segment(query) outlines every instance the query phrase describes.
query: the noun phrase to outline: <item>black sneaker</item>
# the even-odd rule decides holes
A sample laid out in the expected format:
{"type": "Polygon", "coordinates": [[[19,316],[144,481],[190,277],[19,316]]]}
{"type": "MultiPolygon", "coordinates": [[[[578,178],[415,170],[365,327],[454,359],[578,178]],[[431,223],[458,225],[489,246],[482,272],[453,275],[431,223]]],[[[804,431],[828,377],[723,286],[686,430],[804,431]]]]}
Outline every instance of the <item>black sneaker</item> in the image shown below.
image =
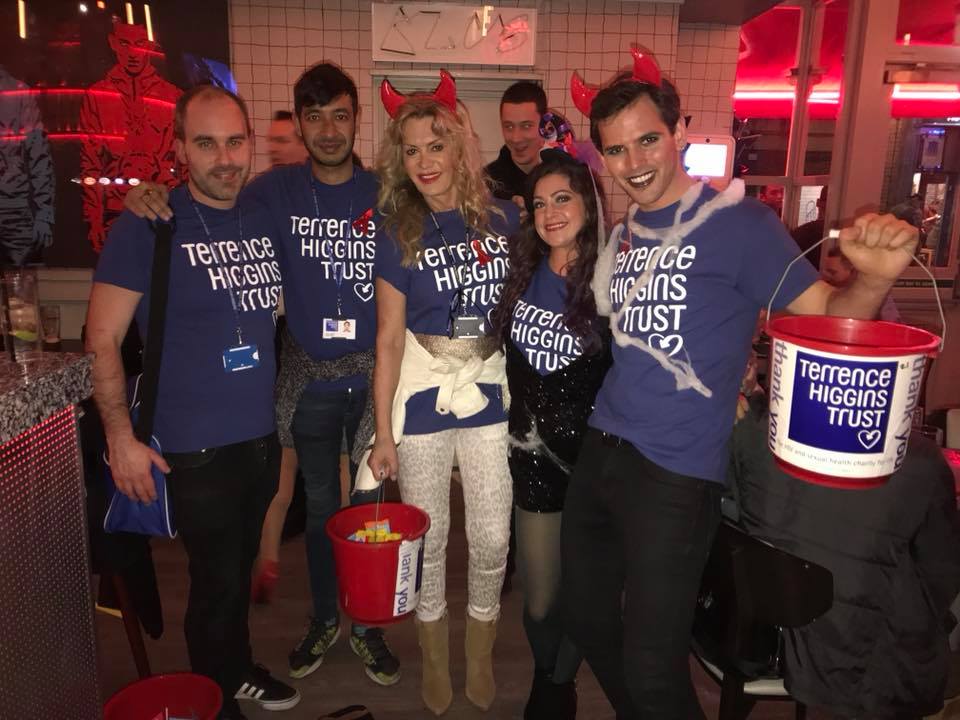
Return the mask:
{"type": "Polygon", "coordinates": [[[219,714],[216,720],[248,720],[246,716],[241,712],[235,699],[231,699],[226,701],[219,714]]]}
{"type": "Polygon", "coordinates": [[[290,677],[297,679],[305,677],[317,669],[322,662],[327,651],[336,641],[340,634],[339,621],[332,624],[312,618],[307,632],[295,649],[289,654],[290,677]]]}
{"type": "Polygon", "coordinates": [[[385,642],[382,629],[378,628],[370,628],[362,635],[351,633],[350,644],[352,651],[364,661],[366,675],[376,683],[383,686],[390,686],[398,682],[400,678],[400,664],[385,642]]]}
{"type": "Polygon", "coordinates": [[[248,672],[244,680],[235,694],[234,699],[255,702],[265,710],[274,711],[286,710],[294,707],[300,702],[301,696],[299,691],[272,677],[267,669],[261,665],[255,665],[248,672]]]}

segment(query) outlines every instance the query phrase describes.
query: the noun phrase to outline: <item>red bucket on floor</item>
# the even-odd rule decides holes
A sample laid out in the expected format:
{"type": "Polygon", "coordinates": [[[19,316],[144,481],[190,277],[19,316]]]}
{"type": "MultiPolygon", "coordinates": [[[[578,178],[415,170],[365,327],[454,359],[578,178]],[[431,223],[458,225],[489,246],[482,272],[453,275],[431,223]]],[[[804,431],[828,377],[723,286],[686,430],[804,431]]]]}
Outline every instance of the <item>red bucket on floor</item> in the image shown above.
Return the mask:
{"type": "Polygon", "coordinates": [[[865,488],[880,485],[902,465],[912,424],[912,416],[922,388],[926,361],[936,355],[941,339],[927,331],[896,323],[821,316],[779,316],[768,323],[767,332],[772,337],[768,443],[780,468],[800,479],[817,484],[847,488],[865,488]]]}
{"type": "Polygon", "coordinates": [[[130,684],[113,695],[104,708],[104,720],[166,720],[169,716],[169,720],[215,720],[220,712],[222,701],[222,694],[218,685],[209,677],[188,673],[173,673],[175,674],[156,675],[130,684]]]}
{"type": "Polygon", "coordinates": [[[326,524],[326,531],[333,544],[340,603],[345,613],[358,623],[372,625],[385,625],[401,620],[414,610],[418,604],[423,562],[423,539],[430,526],[429,516],[417,507],[401,503],[371,503],[344,508],[333,515],[326,524]],[[346,539],[368,522],[377,519],[390,521],[391,531],[402,533],[402,540],[382,543],[361,543],[346,539]]]}

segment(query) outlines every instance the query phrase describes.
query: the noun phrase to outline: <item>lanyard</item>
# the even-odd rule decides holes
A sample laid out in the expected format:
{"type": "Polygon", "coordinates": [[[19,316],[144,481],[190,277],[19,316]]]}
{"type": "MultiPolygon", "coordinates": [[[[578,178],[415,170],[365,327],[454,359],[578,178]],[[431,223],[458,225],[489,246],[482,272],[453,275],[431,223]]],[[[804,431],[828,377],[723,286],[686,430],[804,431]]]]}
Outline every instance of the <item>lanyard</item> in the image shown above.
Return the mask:
{"type": "MultiPolygon", "coordinates": [[[[441,240],[451,259],[457,262],[456,269],[457,291],[455,297],[457,310],[460,311],[463,309],[465,287],[463,281],[462,272],[467,260],[455,256],[436,217],[435,213],[431,212],[430,216],[439,235],[441,240]]],[[[468,249],[472,247],[470,239],[471,234],[469,228],[465,225],[465,233],[464,240],[468,249]]]]}
{"type": "MultiPolygon", "coordinates": [[[[188,195],[207,238],[213,258],[217,265],[223,272],[235,320],[238,345],[244,345],[243,340],[238,300],[236,296],[236,289],[227,268],[222,261],[207,224],[197,203],[188,189],[188,195]]],[[[242,218],[241,210],[237,206],[237,222],[241,244],[243,239],[242,218]]]]}
{"type": "MultiPolygon", "coordinates": [[[[345,263],[334,259],[333,245],[331,241],[330,261],[331,260],[336,290],[337,317],[342,317],[342,295],[341,291],[345,267],[345,263]]],[[[350,197],[348,204],[347,223],[347,232],[352,233],[353,211],[353,202],[358,172],[354,169],[351,180],[350,197]]],[[[310,186],[315,208],[315,217],[320,220],[320,205],[314,177],[311,170],[310,181],[310,186]]]]}

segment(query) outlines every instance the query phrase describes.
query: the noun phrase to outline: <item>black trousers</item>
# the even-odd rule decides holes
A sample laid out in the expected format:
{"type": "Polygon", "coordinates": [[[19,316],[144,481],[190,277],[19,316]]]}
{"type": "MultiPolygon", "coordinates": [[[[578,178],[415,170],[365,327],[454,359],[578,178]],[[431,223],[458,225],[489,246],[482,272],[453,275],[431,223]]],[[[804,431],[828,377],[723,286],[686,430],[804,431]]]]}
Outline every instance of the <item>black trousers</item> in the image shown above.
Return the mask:
{"type": "Polygon", "coordinates": [[[701,576],[720,517],[721,485],[674,473],[653,463],[628,443],[591,429],[586,437],[567,492],[562,529],[562,578],[569,634],[585,656],[620,720],[688,720],[705,718],[692,688],[688,655],[695,605],[701,576]]]}
{"type": "Polygon", "coordinates": [[[184,629],[192,671],[213,678],[220,686],[227,706],[252,664],[248,624],[252,565],[258,552],[264,515],[278,488],[280,448],[275,434],[266,437],[191,453],[166,453],[165,457],[171,468],[168,485],[175,521],[189,559],[190,587],[184,629]]]}

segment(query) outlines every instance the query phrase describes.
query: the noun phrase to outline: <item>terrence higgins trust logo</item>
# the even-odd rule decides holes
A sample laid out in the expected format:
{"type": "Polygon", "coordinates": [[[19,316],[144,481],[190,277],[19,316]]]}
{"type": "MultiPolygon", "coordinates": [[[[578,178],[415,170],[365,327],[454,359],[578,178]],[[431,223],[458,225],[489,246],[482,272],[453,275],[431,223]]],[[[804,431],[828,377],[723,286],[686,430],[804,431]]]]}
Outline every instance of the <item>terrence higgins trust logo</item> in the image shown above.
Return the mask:
{"type": "Polygon", "coordinates": [[[788,438],[804,444],[831,451],[859,454],[882,452],[885,446],[887,427],[897,370],[897,362],[867,362],[829,358],[798,352],[797,358],[788,438]]]}

